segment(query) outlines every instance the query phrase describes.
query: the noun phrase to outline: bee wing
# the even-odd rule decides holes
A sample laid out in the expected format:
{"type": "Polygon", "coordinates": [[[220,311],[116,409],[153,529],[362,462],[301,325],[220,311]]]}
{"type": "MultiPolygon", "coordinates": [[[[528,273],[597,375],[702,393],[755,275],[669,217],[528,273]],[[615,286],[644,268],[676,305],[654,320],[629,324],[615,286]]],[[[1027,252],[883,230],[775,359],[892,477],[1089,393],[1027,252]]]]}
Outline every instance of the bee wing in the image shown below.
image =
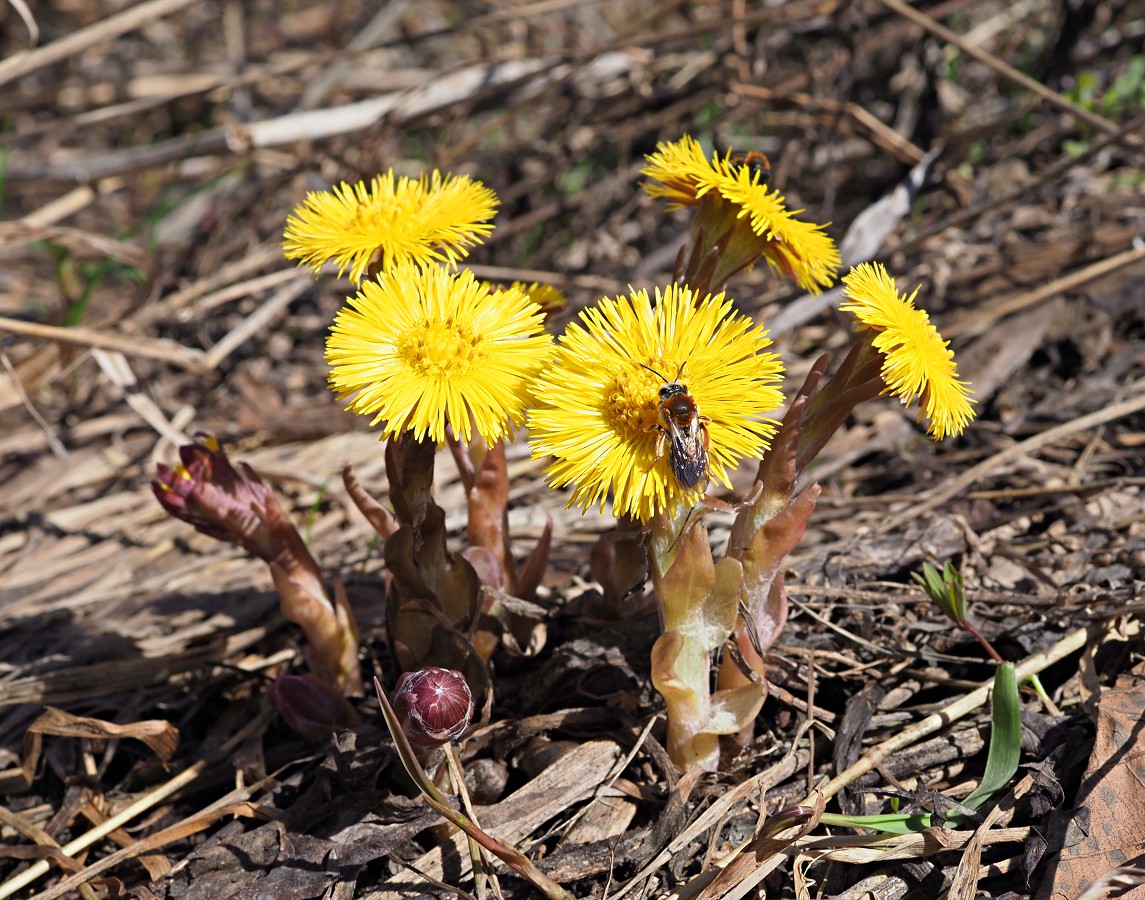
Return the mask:
{"type": "Polygon", "coordinates": [[[698,421],[694,420],[686,431],[669,420],[668,427],[670,442],[668,457],[670,466],[675,477],[682,486],[689,489],[697,487],[701,482],[707,479],[708,467],[708,453],[705,444],[705,437],[698,421]]]}

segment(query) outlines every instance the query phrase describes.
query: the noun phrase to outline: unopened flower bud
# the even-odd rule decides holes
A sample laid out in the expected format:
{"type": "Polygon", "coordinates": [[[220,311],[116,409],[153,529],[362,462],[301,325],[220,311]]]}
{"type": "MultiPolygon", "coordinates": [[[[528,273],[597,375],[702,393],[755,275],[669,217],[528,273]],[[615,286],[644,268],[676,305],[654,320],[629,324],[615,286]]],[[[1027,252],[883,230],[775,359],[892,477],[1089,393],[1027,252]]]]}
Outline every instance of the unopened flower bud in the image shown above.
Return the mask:
{"type": "Polygon", "coordinates": [[[346,694],[355,695],[363,692],[358,660],[358,632],[353,613],[339,587],[331,599],[314,558],[272,491],[246,463],[235,468],[216,438],[201,433],[194,443],[179,448],[181,463],[173,467],[161,465],[151,487],[160,503],[172,515],[187,522],[206,535],[240,546],[267,563],[280,598],[283,615],[302,629],[310,644],[307,658],[318,674],[346,694]]]}
{"type": "Polygon", "coordinates": [[[276,505],[273,494],[249,466],[234,467],[217,439],[210,435],[198,434],[195,442],[179,448],[181,463],[173,467],[161,464],[157,466],[158,478],[152,481],[153,490],[158,500],[170,514],[189,523],[201,532],[217,539],[241,546],[253,555],[269,562],[275,556],[272,538],[267,528],[268,508],[276,505]]]}
{"type": "Polygon", "coordinates": [[[440,745],[459,738],[469,723],[473,710],[473,702],[470,688],[460,672],[438,667],[428,667],[417,671],[406,673],[399,678],[393,696],[393,707],[410,742],[416,746],[429,747],[440,745]]]}

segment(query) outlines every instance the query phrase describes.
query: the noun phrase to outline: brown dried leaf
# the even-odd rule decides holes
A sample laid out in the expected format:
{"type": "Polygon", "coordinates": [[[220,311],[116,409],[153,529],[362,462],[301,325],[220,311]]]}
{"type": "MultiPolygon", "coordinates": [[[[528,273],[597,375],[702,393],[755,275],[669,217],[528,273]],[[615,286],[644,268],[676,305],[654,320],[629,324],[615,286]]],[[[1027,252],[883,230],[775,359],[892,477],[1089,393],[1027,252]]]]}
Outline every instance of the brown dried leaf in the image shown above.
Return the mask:
{"type": "Polygon", "coordinates": [[[122,725],[93,718],[77,716],[54,707],[49,706],[43,714],[27,728],[29,734],[84,738],[106,739],[113,738],[134,738],[143,742],[165,762],[169,761],[177,746],[179,736],[178,729],[170,723],[162,720],[148,720],[122,725]]]}
{"type": "Polygon", "coordinates": [[[727,896],[731,890],[737,889],[737,896],[744,896],[744,889],[758,884],[786,858],[788,852],[799,839],[814,829],[824,811],[826,799],[822,794],[815,793],[815,806],[794,807],[780,813],[768,820],[760,834],[741,849],[739,853],[697,896],[696,900],[712,900],[727,896]],[[774,828],[780,825],[790,817],[790,827],[799,828],[794,834],[778,836],[774,828]]]}
{"type": "MultiPolygon", "coordinates": [[[[1046,876],[1036,896],[1041,900],[1066,900],[1077,895],[1105,872],[1128,862],[1145,842],[1145,769],[1145,665],[1139,665],[1131,673],[1119,677],[1114,687],[1105,693],[1098,702],[1096,739],[1088,767],[1079,789],[1074,822],[1079,826],[1050,835],[1051,851],[1046,876]]],[[[1136,900],[1145,896],[1145,890],[1138,888],[1122,896],[1136,900]]]]}

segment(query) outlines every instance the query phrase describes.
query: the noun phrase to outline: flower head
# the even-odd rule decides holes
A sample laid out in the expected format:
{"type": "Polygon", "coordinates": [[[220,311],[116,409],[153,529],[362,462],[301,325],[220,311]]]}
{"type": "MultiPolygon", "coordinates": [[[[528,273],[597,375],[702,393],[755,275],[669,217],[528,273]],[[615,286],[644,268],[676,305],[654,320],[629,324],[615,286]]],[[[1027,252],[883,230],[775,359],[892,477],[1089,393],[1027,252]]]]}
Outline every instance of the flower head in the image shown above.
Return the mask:
{"type": "Polygon", "coordinates": [[[568,305],[568,301],[564,293],[553,285],[539,282],[534,282],[527,284],[523,282],[513,282],[511,287],[523,292],[548,315],[552,315],[565,309],[568,305]]]}
{"type": "Polygon", "coordinates": [[[392,704],[405,734],[413,744],[424,747],[436,746],[459,738],[468,726],[473,712],[473,703],[471,690],[462,673],[456,670],[431,666],[416,671],[403,673],[395,685],[392,704]]]}
{"type": "Polygon", "coordinates": [[[873,332],[872,344],[884,357],[881,375],[888,393],[899,396],[906,405],[920,398],[920,411],[929,421],[929,434],[936,439],[961,433],[974,416],[967,383],[959,380],[953,353],[930,322],[927,312],[914,306],[915,292],[908,297],[897,292],[895,283],[880,263],[864,263],[855,267],[843,279],[845,301],[840,308],[853,314],[861,324],[873,332]]]}
{"type": "Polygon", "coordinates": [[[784,397],[773,384],[782,376],[782,365],[776,354],[762,351],[771,344],[766,331],[735,311],[723,294],[697,299],[689,288],[674,284],[655,292],[655,305],[643,289],[615,299],[604,298],[597,307],[581,312],[581,323],[571,323],[561,339],[553,362],[533,384],[539,405],[529,413],[529,426],[534,457],[554,456],[547,473],[553,486],[574,485],[570,505],[602,505],[611,491],[614,514],[634,516],[642,521],[687,499],[695,499],[702,487],[686,488],[673,472],[668,457],[657,449],[664,434],[659,411],[665,379],[683,383],[696,405],[708,443],[707,475],[729,487],[728,470],[741,458],[761,453],[776,425],[763,417],[781,404],[784,397]]]}
{"type": "MultiPolygon", "coordinates": [[[[659,144],[642,173],[650,180],[643,185],[649,196],[667,198],[670,207],[710,205],[707,211],[701,210],[699,215],[721,225],[729,219],[746,224],[756,240],[748,242],[756,258],[762,255],[773,268],[795,281],[805,290],[816,293],[832,283],[840,263],[839,251],[822,226],[797,219],[785,206],[783,196],[765,183],[762,167],[748,164],[728,153],[722,158],[715,152],[709,161],[696,139],[684,135],[679,141],[659,144]]],[[[738,236],[742,243],[747,235],[733,235],[733,242],[738,236]]]]}
{"type": "Polygon", "coordinates": [[[361,680],[358,658],[358,628],[343,592],[336,588],[333,600],[327,592],[317,563],[272,491],[245,462],[236,470],[219,442],[210,435],[197,435],[196,443],[179,447],[181,463],[173,467],[157,465],[158,478],[151,483],[159,503],[172,515],[191,524],[202,533],[239,546],[268,563],[285,618],[301,627],[309,643],[307,658],[318,675],[346,693],[361,693],[361,680]]]}
{"type": "Polygon", "coordinates": [[[254,471],[244,463],[241,472],[235,469],[218,440],[211,435],[198,434],[195,442],[179,447],[180,463],[174,466],[157,464],[158,477],[152,481],[153,493],[170,515],[189,523],[202,533],[223,541],[241,546],[252,554],[268,561],[274,556],[274,547],[268,523],[271,516],[267,508],[277,505],[273,494],[254,471]]]}
{"type": "Polygon", "coordinates": [[[374,416],[372,424],[385,420],[384,437],[409,429],[420,439],[444,442],[446,425],[450,423],[461,440],[467,442],[475,429],[490,444],[523,422],[530,381],[549,358],[551,339],[542,331],[544,313],[518,289],[495,290],[477,281],[469,270],[454,274],[437,266],[421,269],[411,263],[400,263],[363,285],[336,317],[327,341],[326,360],[332,367],[329,383],[340,399],[353,395],[349,409],[374,416]]]}
{"type": "Polygon", "coordinates": [[[444,176],[436,170],[419,178],[395,177],[393,170],[352,186],[344,182],[329,191],[312,192],[288,219],[284,237],[285,257],[299,260],[317,272],[328,259],[337,262],[339,276],[349,267],[352,282],[360,282],[372,260],[379,257],[382,270],[408,260],[423,266],[442,261],[453,263],[467,255],[467,248],[488,235],[494,227],[486,222],[494,216],[498,202],[493,190],[465,176],[444,176]]]}

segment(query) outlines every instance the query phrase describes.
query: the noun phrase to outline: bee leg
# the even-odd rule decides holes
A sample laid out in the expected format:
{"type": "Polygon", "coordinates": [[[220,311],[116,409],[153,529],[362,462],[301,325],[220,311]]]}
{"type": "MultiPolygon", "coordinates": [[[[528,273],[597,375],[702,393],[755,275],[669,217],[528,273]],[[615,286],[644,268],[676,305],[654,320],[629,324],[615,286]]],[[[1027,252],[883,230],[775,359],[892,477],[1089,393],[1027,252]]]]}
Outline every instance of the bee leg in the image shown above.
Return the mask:
{"type": "Polygon", "coordinates": [[[756,483],[751,494],[742,501],[741,500],[739,506],[744,507],[753,505],[761,498],[764,489],[764,485],[762,481],[756,483]]]}
{"type": "Polygon", "coordinates": [[[653,462],[644,471],[645,476],[651,472],[665,455],[665,444],[667,437],[667,432],[657,423],[650,427],[658,432],[658,437],[656,447],[656,453],[653,462]]]}
{"type": "Polygon", "coordinates": [[[757,480],[750,495],[742,500],[736,501],[728,505],[731,511],[738,513],[752,506],[761,498],[765,485],[757,480]]]}

